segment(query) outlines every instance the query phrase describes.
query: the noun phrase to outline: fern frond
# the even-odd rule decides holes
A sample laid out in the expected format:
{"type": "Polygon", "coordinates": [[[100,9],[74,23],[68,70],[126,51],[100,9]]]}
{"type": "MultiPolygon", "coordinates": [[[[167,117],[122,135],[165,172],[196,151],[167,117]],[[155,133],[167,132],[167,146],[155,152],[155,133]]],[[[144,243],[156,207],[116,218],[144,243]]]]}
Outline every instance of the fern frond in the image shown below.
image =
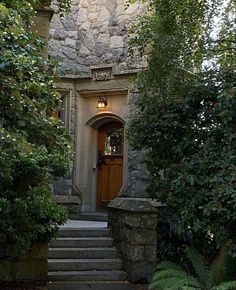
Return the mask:
{"type": "Polygon", "coordinates": [[[165,261],[162,262],[157,265],[157,270],[166,270],[168,269],[183,270],[183,268],[177,264],[171,262],[165,261]]]}
{"type": "Polygon", "coordinates": [[[198,278],[201,284],[206,285],[208,277],[209,269],[207,265],[207,263],[205,259],[196,249],[192,248],[187,248],[185,252],[185,254],[187,258],[191,263],[198,278]]]}
{"type": "Polygon", "coordinates": [[[197,279],[192,276],[188,275],[188,273],[182,270],[171,269],[167,269],[165,270],[157,271],[154,275],[152,280],[149,286],[150,289],[160,289],[164,290],[171,289],[175,290],[179,289],[184,286],[193,287],[196,289],[202,289],[201,285],[197,279]],[[178,285],[178,288],[175,288],[176,285],[178,285]]]}
{"type": "Polygon", "coordinates": [[[153,276],[152,280],[156,280],[165,278],[182,277],[188,277],[188,275],[185,271],[181,270],[169,269],[165,270],[163,270],[155,272],[154,276],[153,276]]]}
{"type": "Polygon", "coordinates": [[[197,281],[198,280],[191,276],[181,279],[171,287],[170,286],[169,290],[176,290],[183,289],[183,287],[193,287],[197,290],[204,289],[204,287],[197,281]]]}
{"type": "Polygon", "coordinates": [[[203,289],[202,285],[193,277],[189,276],[190,277],[181,277],[165,278],[153,281],[149,286],[149,289],[153,289],[170,290],[176,290],[183,289],[185,286],[185,289],[191,288],[194,290],[199,290],[203,289]]]}
{"type": "Polygon", "coordinates": [[[170,278],[165,278],[157,280],[152,281],[149,285],[149,289],[159,289],[166,290],[168,289],[179,281],[179,277],[172,277],[170,278]]]}
{"type": "Polygon", "coordinates": [[[236,290],[236,281],[226,281],[228,282],[223,282],[216,286],[210,289],[213,290],[236,290]]]}

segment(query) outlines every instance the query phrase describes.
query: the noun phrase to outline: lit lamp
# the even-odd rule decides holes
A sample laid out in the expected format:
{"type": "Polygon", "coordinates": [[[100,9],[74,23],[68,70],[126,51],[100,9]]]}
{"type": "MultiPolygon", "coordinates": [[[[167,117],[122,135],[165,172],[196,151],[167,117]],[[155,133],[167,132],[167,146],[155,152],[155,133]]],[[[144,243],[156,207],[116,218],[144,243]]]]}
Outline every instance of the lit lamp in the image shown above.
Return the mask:
{"type": "Polygon", "coordinates": [[[99,97],[98,104],[97,103],[97,108],[102,109],[107,107],[107,101],[106,97],[99,97]]]}

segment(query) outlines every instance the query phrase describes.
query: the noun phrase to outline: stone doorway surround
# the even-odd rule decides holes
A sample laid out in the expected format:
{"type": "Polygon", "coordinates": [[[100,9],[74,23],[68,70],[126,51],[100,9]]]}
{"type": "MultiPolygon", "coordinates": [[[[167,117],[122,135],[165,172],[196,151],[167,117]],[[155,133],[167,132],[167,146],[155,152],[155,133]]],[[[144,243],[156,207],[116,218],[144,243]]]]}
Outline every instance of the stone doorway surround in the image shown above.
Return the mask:
{"type": "MultiPolygon", "coordinates": [[[[90,68],[90,75],[86,77],[66,76],[59,79],[57,83],[57,87],[59,91],[63,90],[69,92],[70,98],[70,118],[68,125],[74,146],[74,153],[72,157],[73,168],[72,187],[72,194],[79,196],[81,202],[76,209],[77,213],[83,213],[96,212],[97,176],[97,140],[98,128],[104,124],[116,120],[125,124],[127,120],[129,112],[128,101],[133,96],[135,88],[130,78],[136,75],[137,71],[134,70],[127,72],[116,71],[116,66],[110,65],[106,66],[90,68]],[[108,106],[104,109],[98,109],[97,104],[99,97],[107,97],[108,106]]],[[[128,145],[125,141],[124,148],[123,183],[121,191],[128,186],[128,145]]],[[[68,112],[68,107],[64,109],[68,112]]]]}

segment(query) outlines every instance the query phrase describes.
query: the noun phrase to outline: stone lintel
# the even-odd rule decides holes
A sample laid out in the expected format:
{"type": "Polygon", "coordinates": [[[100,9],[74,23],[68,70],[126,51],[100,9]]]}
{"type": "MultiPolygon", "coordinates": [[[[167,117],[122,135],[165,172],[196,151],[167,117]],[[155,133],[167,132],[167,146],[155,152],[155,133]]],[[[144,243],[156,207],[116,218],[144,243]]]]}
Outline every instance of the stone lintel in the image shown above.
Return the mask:
{"type": "Polygon", "coordinates": [[[113,89],[93,90],[87,90],[79,91],[80,95],[84,97],[94,97],[100,95],[109,97],[114,96],[126,96],[128,92],[128,89],[124,88],[125,89],[117,89],[111,90],[113,89]]]}
{"type": "MultiPolygon", "coordinates": [[[[117,69],[112,68],[112,76],[115,78],[123,77],[128,76],[132,76],[137,75],[138,72],[143,71],[140,69],[132,69],[124,70],[120,71],[117,69]]],[[[89,74],[80,76],[81,75],[63,75],[59,77],[63,80],[72,81],[89,81],[87,80],[93,81],[91,80],[95,81],[97,80],[93,80],[93,78],[91,72],[89,74]]],[[[107,66],[95,67],[92,68],[92,70],[99,70],[99,69],[103,70],[107,68],[107,69],[111,69],[111,68],[108,64],[107,66]]],[[[109,81],[109,78],[108,80],[105,81],[109,81]]],[[[91,66],[90,69],[91,71],[91,66]]]]}
{"type": "Polygon", "coordinates": [[[117,76],[117,77],[125,75],[136,75],[144,69],[132,69],[122,70],[122,71],[117,69],[118,70],[116,70],[113,72],[113,76],[117,76]]]}
{"type": "Polygon", "coordinates": [[[147,198],[116,198],[108,204],[108,208],[112,210],[112,209],[126,211],[132,212],[136,212],[157,213],[157,209],[153,204],[152,200],[147,198]]]}

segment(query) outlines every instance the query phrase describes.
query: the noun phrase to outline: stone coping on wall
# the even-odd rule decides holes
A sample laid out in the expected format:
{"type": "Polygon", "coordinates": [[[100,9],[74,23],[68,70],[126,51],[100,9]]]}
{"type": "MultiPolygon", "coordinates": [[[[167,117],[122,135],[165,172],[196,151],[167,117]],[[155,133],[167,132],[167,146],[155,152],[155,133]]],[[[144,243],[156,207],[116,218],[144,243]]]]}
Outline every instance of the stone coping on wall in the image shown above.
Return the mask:
{"type": "Polygon", "coordinates": [[[161,203],[156,201],[149,198],[130,198],[126,197],[124,198],[120,198],[118,197],[109,203],[107,207],[110,209],[116,209],[133,212],[146,212],[151,213],[151,212],[155,213],[159,210],[156,208],[166,206],[161,203]]]}
{"type": "Polygon", "coordinates": [[[58,203],[63,204],[74,204],[78,205],[81,204],[81,201],[79,197],[78,196],[70,195],[53,195],[53,200],[58,203]]]}

